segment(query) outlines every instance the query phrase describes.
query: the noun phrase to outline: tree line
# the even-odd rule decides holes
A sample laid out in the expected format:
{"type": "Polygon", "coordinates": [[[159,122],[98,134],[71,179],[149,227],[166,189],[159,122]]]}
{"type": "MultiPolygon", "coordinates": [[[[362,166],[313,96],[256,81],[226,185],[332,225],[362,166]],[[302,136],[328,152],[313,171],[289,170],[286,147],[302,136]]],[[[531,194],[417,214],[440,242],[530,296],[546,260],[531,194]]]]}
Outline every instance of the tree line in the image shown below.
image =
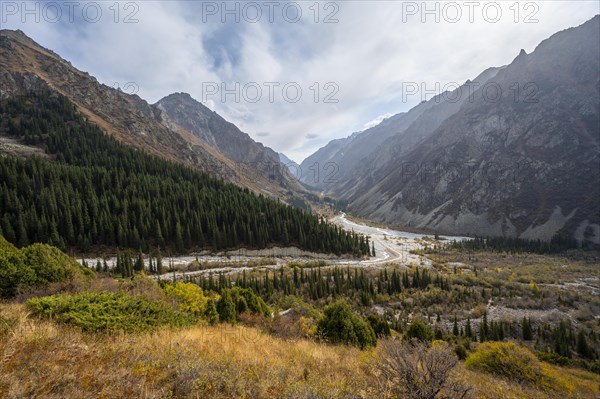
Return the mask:
{"type": "Polygon", "coordinates": [[[85,252],[94,245],[127,248],[147,252],[156,248],[164,248],[175,253],[183,253],[192,249],[222,250],[243,247],[260,249],[273,245],[295,246],[312,251],[361,256],[371,254],[368,237],[346,231],[312,214],[215,178],[184,165],[169,161],[122,144],[85,119],[64,96],[49,92],[34,93],[0,102],[0,133],[7,134],[24,142],[42,147],[50,159],[40,157],[20,158],[9,156],[0,157],[0,234],[20,248],[34,242],[48,243],[62,249],[75,248],[85,252]]]}
{"type": "Polygon", "coordinates": [[[495,252],[518,253],[532,253],[545,254],[560,253],[572,249],[580,248],[581,246],[575,238],[569,235],[563,234],[556,234],[550,240],[546,241],[538,239],[526,239],[514,237],[489,237],[485,238],[481,237],[467,240],[455,241],[446,244],[446,248],[464,251],[477,251],[486,250],[495,252]]]}
{"type": "Polygon", "coordinates": [[[250,288],[268,302],[280,294],[298,296],[308,300],[316,301],[321,299],[341,297],[357,297],[364,306],[374,303],[377,295],[393,295],[408,289],[427,289],[432,286],[445,290],[450,290],[449,280],[437,274],[433,276],[428,270],[418,270],[401,272],[395,269],[390,270],[386,269],[379,272],[377,276],[365,273],[364,269],[338,267],[322,270],[322,267],[310,268],[291,267],[293,268],[281,268],[276,271],[265,270],[264,274],[239,272],[234,279],[221,273],[198,276],[187,276],[188,280],[197,284],[204,290],[217,291],[235,286],[243,288],[250,288]]]}

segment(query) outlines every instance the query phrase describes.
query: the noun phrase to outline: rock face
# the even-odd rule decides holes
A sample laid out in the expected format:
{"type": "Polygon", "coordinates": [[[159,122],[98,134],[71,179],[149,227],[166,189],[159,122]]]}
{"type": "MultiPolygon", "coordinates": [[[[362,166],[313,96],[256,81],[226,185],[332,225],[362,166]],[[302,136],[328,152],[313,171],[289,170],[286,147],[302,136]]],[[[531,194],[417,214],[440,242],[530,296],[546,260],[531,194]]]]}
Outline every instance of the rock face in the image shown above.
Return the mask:
{"type": "Polygon", "coordinates": [[[40,46],[20,31],[2,30],[0,34],[0,100],[44,88],[49,88],[68,97],[84,115],[108,133],[125,143],[174,161],[181,162],[259,192],[272,196],[287,196],[291,186],[295,184],[274,165],[279,165],[277,153],[255,142],[236,127],[185,94],[174,94],[165,98],[155,105],[149,104],[138,96],[127,94],[120,90],[101,84],[93,77],[77,69],[53,52],[40,46]]]}
{"type": "Polygon", "coordinates": [[[240,173],[250,173],[247,177],[259,173],[264,177],[277,182],[284,187],[288,187],[290,182],[286,180],[286,174],[280,164],[278,153],[256,142],[247,134],[242,132],[233,124],[227,121],[219,115],[194,99],[188,93],[174,93],[158,101],[155,106],[162,111],[164,116],[187,130],[200,139],[232,160],[240,173]]]}
{"type": "MultiPolygon", "coordinates": [[[[546,239],[557,233],[567,233],[582,241],[600,243],[600,55],[600,17],[596,17],[580,26],[562,31],[545,40],[529,55],[523,51],[506,67],[487,70],[474,80],[481,85],[469,95],[462,94],[460,101],[450,102],[453,96],[448,96],[435,104],[431,100],[416,107],[427,107],[407,127],[389,135],[375,150],[358,151],[357,138],[385,128],[381,125],[368,130],[351,140],[330,159],[339,159],[341,152],[349,153],[348,147],[354,147],[353,159],[341,161],[339,180],[321,188],[331,195],[349,200],[349,209],[357,215],[388,223],[433,229],[442,233],[513,236],[546,239]],[[342,166],[357,161],[361,165],[342,173],[342,166]]],[[[413,111],[395,116],[397,125],[413,111]]]]}
{"type": "Polygon", "coordinates": [[[446,92],[418,105],[407,112],[394,115],[386,119],[379,124],[362,132],[356,132],[347,138],[334,140],[304,160],[300,166],[304,173],[301,179],[303,183],[321,190],[326,190],[339,197],[350,197],[357,179],[367,172],[365,168],[377,168],[387,162],[399,152],[406,152],[422,141],[434,131],[444,119],[456,112],[468,97],[469,87],[473,87],[477,84],[483,84],[497,73],[498,68],[490,68],[477,77],[473,82],[469,82],[452,92],[446,92]],[[305,173],[315,169],[328,172],[317,176],[313,173],[305,173]]]}

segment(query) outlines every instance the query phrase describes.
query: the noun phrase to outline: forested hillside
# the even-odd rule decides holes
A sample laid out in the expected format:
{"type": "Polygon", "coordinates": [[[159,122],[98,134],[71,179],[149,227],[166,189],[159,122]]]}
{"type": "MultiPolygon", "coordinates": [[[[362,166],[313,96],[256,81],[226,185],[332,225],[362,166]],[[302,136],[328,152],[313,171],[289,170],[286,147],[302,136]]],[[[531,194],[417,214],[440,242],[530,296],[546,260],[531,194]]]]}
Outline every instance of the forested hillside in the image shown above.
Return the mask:
{"type": "Polygon", "coordinates": [[[168,161],[121,144],[81,116],[67,98],[49,91],[3,101],[0,105],[0,134],[43,147],[50,159],[38,157],[22,158],[0,156],[0,208],[2,215],[0,233],[17,246],[25,246],[32,242],[46,242],[62,248],[75,247],[86,252],[96,245],[117,246],[137,249],[166,248],[178,253],[194,249],[220,249],[240,247],[263,248],[271,244],[294,245],[306,250],[361,255],[369,253],[368,238],[344,231],[313,215],[216,179],[185,166],[168,161]]]}

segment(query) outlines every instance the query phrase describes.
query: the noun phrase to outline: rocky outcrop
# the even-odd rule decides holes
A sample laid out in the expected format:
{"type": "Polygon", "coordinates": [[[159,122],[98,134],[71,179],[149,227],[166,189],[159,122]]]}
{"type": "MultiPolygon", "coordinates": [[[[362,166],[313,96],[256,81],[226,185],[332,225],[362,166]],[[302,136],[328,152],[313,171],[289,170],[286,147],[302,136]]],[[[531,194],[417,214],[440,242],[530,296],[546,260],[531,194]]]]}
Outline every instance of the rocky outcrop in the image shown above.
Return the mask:
{"type": "Polygon", "coordinates": [[[280,164],[278,153],[260,143],[255,142],[251,137],[213,111],[194,99],[188,93],[174,93],[158,101],[154,106],[162,111],[163,123],[168,126],[172,126],[172,122],[185,129],[233,161],[240,173],[249,173],[248,177],[258,174],[264,179],[269,179],[286,188],[293,186],[293,182],[288,179],[287,172],[280,164]]]}

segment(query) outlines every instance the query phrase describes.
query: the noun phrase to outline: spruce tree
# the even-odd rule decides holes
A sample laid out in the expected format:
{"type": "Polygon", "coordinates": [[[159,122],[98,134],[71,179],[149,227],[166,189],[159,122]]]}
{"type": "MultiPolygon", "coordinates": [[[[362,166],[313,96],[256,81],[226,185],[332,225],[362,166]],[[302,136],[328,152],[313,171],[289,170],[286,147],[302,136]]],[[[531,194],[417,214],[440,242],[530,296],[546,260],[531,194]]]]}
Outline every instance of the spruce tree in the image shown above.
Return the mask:
{"type": "Polygon", "coordinates": [[[204,312],[204,318],[212,325],[213,325],[219,322],[219,314],[217,311],[217,309],[213,300],[209,299],[206,304],[206,306],[204,312]]]}
{"type": "Polygon", "coordinates": [[[236,319],[236,305],[233,300],[231,293],[228,289],[224,289],[221,293],[221,297],[217,304],[217,310],[219,314],[219,319],[223,322],[235,323],[236,319]]]}

